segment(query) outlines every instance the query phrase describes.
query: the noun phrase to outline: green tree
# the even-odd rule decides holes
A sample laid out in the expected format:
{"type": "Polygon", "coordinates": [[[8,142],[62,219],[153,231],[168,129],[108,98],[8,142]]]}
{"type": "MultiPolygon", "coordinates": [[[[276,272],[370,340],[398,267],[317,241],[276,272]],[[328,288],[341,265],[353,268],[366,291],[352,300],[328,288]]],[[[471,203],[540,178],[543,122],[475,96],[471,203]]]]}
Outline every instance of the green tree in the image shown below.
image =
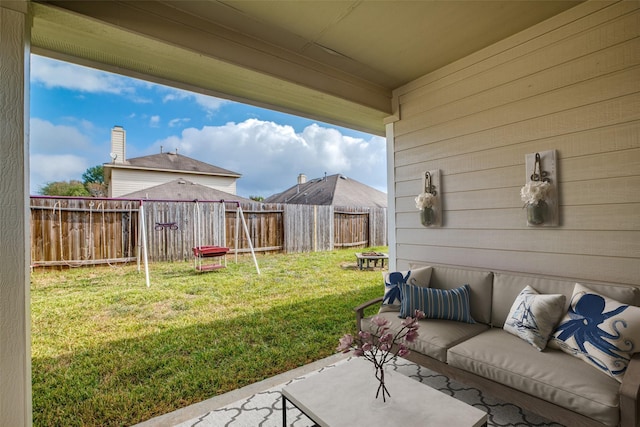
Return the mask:
{"type": "Polygon", "coordinates": [[[104,169],[102,165],[95,165],[97,166],[90,167],[82,174],[83,183],[85,186],[90,183],[95,183],[104,184],[104,169]]]}
{"type": "Polygon", "coordinates": [[[102,165],[90,167],[82,174],[82,182],[78,180],[62,181],[56,181],[47,183],[40,189],[39,193],[43,195],[54,196],[88,197],[107,197],[107,186],[104,182],[104,169],[102,165]]]}
{"type": "Polygon", "coordinates": [[[264,197],[262,196],[250,196],[249,198],[254,201],[260,202],[264,201],[264,197]]]}
{"type": "Polygon", "coordinates": [[[106,197],[108,194],[108,187],[104,180],[104,169],[102,165],[95,165],[97,166],[90,167],[84,172],[82,176],[84,185],[88,192],[92,197],[106,197]]]}
{"type": "Polygon", "coordinates": [[[72,180],[70,181],[61,181],[49,182],[40,189],[39,193],[43,195],[54,196],[66,196],[83,197],[90,196],[90,194],[83,183],[77,180],[72,180]]]}

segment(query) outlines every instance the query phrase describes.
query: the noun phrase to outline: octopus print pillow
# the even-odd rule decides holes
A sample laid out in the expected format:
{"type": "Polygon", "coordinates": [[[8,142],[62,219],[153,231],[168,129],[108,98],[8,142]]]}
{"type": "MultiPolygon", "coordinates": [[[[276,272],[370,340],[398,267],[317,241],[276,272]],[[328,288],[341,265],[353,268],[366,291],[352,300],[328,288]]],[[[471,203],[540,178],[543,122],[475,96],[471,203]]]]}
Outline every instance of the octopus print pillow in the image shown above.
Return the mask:
{"type": "Polygon", "coordinates": [[[385,312],[400,311],[401,297],[400,284],[406,283],[422,287],[428,287],[430,282],[431,277],[432,267],[428,266],[406,271],[400,271],[383,273],[385,289],[382,305],[379,311],[381,313],[385,312]]]}
{"type": "Polygon", "coordinates": [[[504,325],[504,330],[523,339],[540,351],[546,347],[550,336],[558,322],[564,313],[566,297],[561,294],[540,294],[530,286],[526,286],[520,293],[514,302],[508,315],[504,325]]]}
{"type": "Polygon", "coordinates": [[[640,345],[640,307],[624,304],[597,293],[577,283],[574,288],[568,311],[556,328],[549,343],[549,347],[558,348],[581,359],[621,382],[632,355],[637,352],[640,345]]]}

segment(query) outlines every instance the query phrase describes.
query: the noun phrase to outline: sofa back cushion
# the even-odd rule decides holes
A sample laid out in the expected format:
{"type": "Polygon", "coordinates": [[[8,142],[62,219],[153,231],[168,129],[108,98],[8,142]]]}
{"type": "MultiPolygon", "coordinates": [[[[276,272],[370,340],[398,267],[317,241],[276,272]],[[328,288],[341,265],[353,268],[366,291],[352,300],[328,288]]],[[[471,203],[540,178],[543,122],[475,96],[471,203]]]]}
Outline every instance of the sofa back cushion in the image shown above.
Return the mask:
{"type": "MultiPolygon", "coordinates": [[[[520,292],[528,285],[541,294],[562,294],[566,295],[565,312],[567,311],[577,280],[565,280],[533,275],[501,273],[494,273],[493,286],[493,295],[491,323],[494,327],[503,327],[512,305],[520,292]]],[[[603,284],[596,284],[580,281],[580,283],[601,294],[626,304],[640,306],[640,288],[627,285],[603,284]]]]}
{"type": "Polygon", "coordinates": [[[463,285],[468,284],[470,292],[469,299],[471,316],[475,321],[480,323],[489,324],[491,319],[492,285],[493,273],[486,271],[436,266],[433,266],[429,288],[444,289],[449,290],[458,288],[463,285]]]}

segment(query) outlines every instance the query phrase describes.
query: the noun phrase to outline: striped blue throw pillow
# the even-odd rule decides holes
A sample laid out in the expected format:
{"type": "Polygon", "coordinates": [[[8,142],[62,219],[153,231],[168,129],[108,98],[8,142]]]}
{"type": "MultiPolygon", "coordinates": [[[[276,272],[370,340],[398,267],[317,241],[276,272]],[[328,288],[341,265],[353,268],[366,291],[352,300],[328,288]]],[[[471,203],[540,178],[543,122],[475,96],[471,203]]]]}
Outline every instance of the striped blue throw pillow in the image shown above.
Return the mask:
{"type": "Polygon", "coordinates": [[[426,318],[451,320],[469,323],[475,323],[470,313],[470,304],[469,300],[470,290],[468,283],[456,289],[447,290],[414,286],[406,283],[400,284],[402,296],[401,304],[400,317],[403,318],[414,315],[416,309],[424,312],[426,318]]]}

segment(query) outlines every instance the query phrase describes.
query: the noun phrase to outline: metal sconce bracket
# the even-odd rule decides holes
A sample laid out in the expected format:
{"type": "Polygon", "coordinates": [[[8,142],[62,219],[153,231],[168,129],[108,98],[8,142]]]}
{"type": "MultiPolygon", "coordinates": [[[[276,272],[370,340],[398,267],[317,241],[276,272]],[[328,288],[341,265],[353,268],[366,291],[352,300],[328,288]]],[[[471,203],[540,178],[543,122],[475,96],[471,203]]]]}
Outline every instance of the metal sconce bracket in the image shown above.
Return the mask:
{"type": "Polygon", "coordinates": [[[443,212],[442,207],[442,191],[440,185],[440,169],[428,171],[424,171],[423,179],[422,192],[432,194],[435,198],[435,202],[432,207],[433,211],[433,221],[427,224],[423,223],[424,226],[429,227],[442,227],[442,221],[443,212]]]}
{"type": "Polygon", "coordinates": [[[551,227],[559,225],[559,220],[557,176],[556,150],[549,150],[525,155],[526,175],[526,182],[533,181],[538,181],[549,182],[551,185],[551,191],[546,201],[548,206],[547,211],[547,217],[544,223],[535,225],[539,227],[551,227]]]}
{"type": "Polygon", "coordinates": [[[424,192],[432,194],[437,197],[437,193],[436,186],[434,183],[432,172],[428,171],[425,172],[424,187],[424,192]]]}

